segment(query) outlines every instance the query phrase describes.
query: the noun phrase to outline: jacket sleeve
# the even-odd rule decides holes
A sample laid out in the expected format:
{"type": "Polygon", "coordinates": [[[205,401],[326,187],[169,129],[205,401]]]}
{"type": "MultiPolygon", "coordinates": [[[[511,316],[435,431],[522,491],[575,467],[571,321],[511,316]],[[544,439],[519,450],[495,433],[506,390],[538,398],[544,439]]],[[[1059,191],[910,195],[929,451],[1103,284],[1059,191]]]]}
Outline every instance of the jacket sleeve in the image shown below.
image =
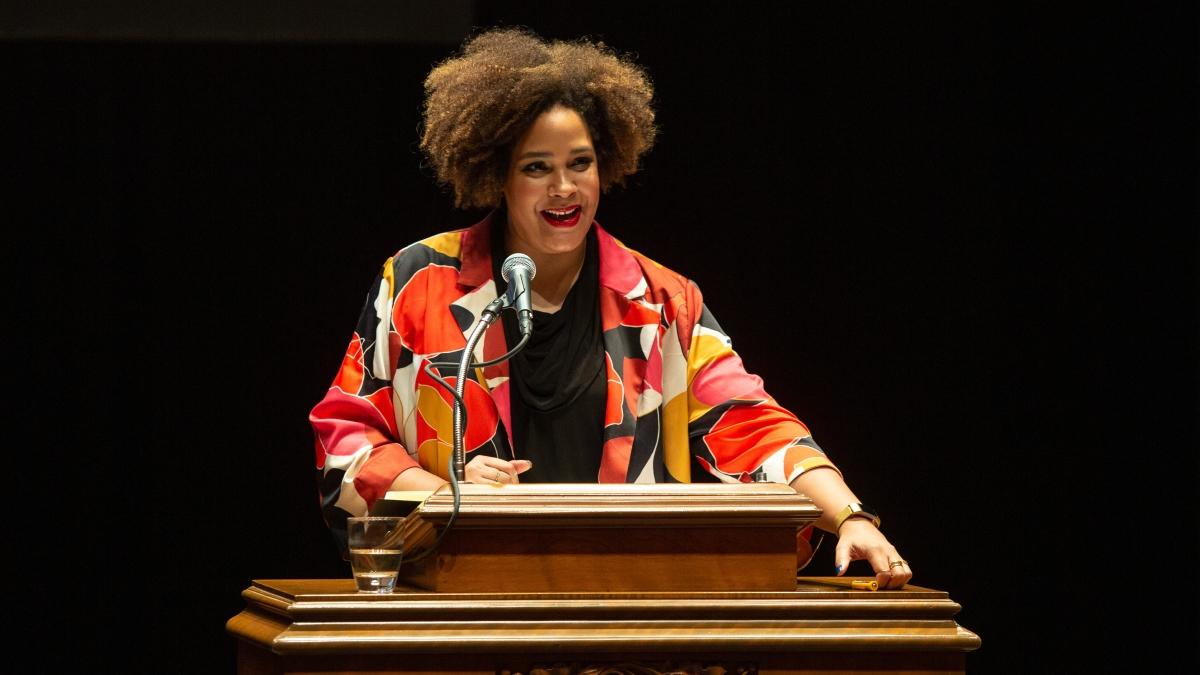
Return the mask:
{"type": "Polygon", "coordinates": [[[687,355],[687,382],[689,402],[689,443],[693,455],[704,469],[723,482],[748,482],[759,471],[765,473],[767,481],[788,484],[802,473],[820,467],[836,468],[813,439],[807,426],[765,392],[761,378],[746,371],[730,340],[704,304],[699,289],[690,283],[684,302],[690,319],[691,335],[681,335],[687,355]]]}
{"type": "Polygon", "coordinates": [[[401,444],[392,386],[397,363],[404,349],[392,324],[393,306],[397,293],[394,282],[395,258],[390,258],[371,287],[339,369],[324,397],[312,410],[309,417],[314,433],[321,506],[324,519],[344,552],[346,517],[365,515],[372,504],[385,493],[397,474],[418,465],[401,444]]]}

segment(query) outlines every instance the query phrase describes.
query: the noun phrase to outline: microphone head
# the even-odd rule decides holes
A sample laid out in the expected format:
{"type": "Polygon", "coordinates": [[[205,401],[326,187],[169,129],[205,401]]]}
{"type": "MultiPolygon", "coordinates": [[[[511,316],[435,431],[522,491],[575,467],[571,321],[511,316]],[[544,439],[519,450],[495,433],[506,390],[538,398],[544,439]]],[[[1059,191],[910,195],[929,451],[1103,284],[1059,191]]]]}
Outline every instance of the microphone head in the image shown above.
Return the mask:
{"type": "Polygon", "coordinates": [[[502,264],[501,271],[502,279],[507,283],[511,281],[511,273],[517,268],[522,267],[528,270],[528,278],[532,280],[536,274],[536,266],[530,257],[521,253],[514,253],[506,258],[502,264]]]}

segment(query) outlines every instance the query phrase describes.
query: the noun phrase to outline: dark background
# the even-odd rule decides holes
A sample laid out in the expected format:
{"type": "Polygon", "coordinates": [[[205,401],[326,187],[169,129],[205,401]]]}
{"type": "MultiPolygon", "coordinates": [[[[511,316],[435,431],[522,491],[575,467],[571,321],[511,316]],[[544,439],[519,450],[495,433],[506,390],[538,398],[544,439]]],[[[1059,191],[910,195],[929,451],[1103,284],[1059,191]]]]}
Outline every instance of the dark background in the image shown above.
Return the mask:
{"type": "MultiPolygon", "coordinates": [[[[454,211],[416,152],[423,76],[475,27],[523,24],[552,39],[591,35],[637,57],[655,79],[661,135],[642,172],[602,201],[598,219],[627,244],[694,278],[750,369],[811,427],[859,495],[882,511],[886,533],[916,570],[915,583],[945,590],[964,607],[957,620],[984,639],[967,664],[975,672],[1114,670],[1155,662],[1186,672],[1196,663],[1197,289],[1195,8],[1053,16],[1042,7],[883,6],[784,4],[445,3],[435,12],[416,3],[364,2],[329,8],[317,3],[117,3],[117,10],[61,2],[0,11],[10,153],[6,164],[9,292],[14,375],[20,395],[9,404],[16,551],[46,511],[77,524],[70,541],[86,549],[84,566],[50,555],[82,577],[63,593],[82,614],[40,589],[44,575],[17,578],[39,597],[27,614],[46,664],[125,654],[128,670],[232,672],[235,645],[222,629],[251,579],[348,576],[319,517],[308,412],[332,379],[369,284],[384,257],[420,237],[476,221],[482,213],[454,211]]],[[[808,572],[831,574],[831,541],[808,572]]]]}

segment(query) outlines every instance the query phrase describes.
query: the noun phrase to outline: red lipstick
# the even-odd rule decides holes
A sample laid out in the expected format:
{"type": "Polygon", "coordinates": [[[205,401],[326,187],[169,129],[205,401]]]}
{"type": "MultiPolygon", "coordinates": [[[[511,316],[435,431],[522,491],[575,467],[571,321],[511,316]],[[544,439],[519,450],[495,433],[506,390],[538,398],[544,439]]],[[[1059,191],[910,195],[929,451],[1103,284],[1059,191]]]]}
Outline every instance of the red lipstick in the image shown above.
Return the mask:
{"type": "Polygon", "coordinates": [[[577,225],[580,220],[583,208],[579,205],[573,205],[564,209],[543,210],[539,213],[545,221],[552,226],[562,228],[569,228],[577,225]]]}

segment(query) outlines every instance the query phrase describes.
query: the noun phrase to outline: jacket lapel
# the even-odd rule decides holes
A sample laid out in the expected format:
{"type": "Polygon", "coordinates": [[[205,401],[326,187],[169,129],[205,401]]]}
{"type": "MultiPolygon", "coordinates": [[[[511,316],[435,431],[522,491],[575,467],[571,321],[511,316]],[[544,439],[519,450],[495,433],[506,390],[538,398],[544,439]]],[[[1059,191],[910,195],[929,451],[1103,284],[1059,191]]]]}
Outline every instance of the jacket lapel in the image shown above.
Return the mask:
{"type": "Polygon", "coordinates": [[[605,423],[604,446],[599,482],[658,482],[664,479],[660,455],[661,366],[661,345],[660,340],[661,306],[647,301],[648,283],[638,262],[626,248],[597,225],[600,265],[601,318],[609,381],[605,423]]]}
{"type": "MultiPolygon", "coordinates": [[[[450,303],[450,309],[463,333],[464,347],[472,329],[486,307],[499,295],[492,275],[491,244],[490,235],[494,213],[463,232],[458,285],[464,294],[450,303]]],[[[491,395],[511,449],[512,445],[507,362],[475,371],[472,375],[482,382],[491,395]]],[[[478,362],[492,360],[504,354],[507,350],[502,321],[496,321],[485,332],[476,345],[473,358],[478,362]]]]}

